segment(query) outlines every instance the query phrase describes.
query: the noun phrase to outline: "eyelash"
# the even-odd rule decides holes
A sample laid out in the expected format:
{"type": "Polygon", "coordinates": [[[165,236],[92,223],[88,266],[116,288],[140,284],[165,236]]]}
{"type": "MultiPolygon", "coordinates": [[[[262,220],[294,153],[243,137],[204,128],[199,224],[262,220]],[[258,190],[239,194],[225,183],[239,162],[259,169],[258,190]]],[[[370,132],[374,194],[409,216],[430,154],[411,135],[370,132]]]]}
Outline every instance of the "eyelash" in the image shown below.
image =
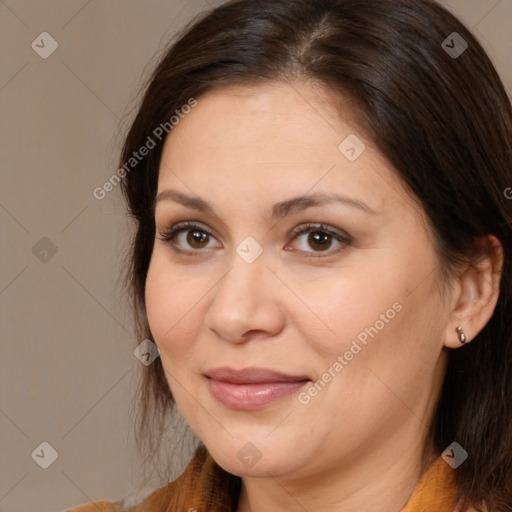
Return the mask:
{"type": "MultiPolygon", "coordinates": [[[[293,241],[300,236],[309,232],[317,231],[328,235],[343,245],[335,250],[329,249],[325,251],[305,251],[308,255],[307,257],[317,258],[330,256],[339,252],[352,243],[352,238],[346,233],[335,231],[323,224],[307,223],[294,229],[291,234],[293,241]]],[[[181,250],[172,244],[176,236],[182,232],[191,231],[197,231],[214,238],[212,233],[207,229],[198,224],[191,222],[183,222],[174,225],[169,228],[159,232],[158,239],[167,244],[176,252],[188,255],[193,256],[202,251],[201,249],[193,249],[189,251],[181,250]]]]}

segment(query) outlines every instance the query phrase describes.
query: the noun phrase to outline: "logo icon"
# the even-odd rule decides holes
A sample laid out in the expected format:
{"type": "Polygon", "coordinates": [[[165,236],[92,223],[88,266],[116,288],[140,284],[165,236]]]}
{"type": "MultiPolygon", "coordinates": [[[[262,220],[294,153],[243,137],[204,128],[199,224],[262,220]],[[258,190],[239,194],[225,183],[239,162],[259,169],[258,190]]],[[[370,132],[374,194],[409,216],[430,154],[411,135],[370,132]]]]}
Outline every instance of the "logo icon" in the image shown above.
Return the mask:
{"type": "Polygon", "coordinates": [[[253,467],[262,457],[262,453],[252,442],[248,442],[238,451],[237,455],[238,459],[247,467],[253,467]]]}
{"type": "Polygon", "coordinates": [[[134,351],[134,354],[137,359],[146,366],[149,366],[160,355],[160,351],[154,342],[148,339],[145,339],[138,345],[134,351]]]}
{"type": "Polygon", "coordinates": [[[243,260],[250,264],[256,260],[262,253],[263,249],[261,246],[252,236],[247,237],[237,246],[236,251],[243,260]]]}
{"type": "Polygon", "coordinates": [[[442,43],[442,48],[454,59],[456,59],[465,52],[468,47],[468,44],[466,40],[456,32],[452,32],[442,43]]]}
{"type": "Polygon", "coordinates": [[[338,149],[349,161],[353,162],[365,151],[366,147],[364,143],[354,134],[351,134],[346,138],[339,144],[338,149]]]}
{"type": "Polygon", "coordinates": [[[46,237],[42,237],[32,248],[32,253],[43,263],[47,263],[57,252],[57,247],[51,240],[46,237]]]}
{"type": "Polygon", "coordinates": [[[58,47],[58,42],[47,32],[45,31],[40,34],[32,41],[31,46],[32,48],[42,59],[46,59],[52,55],[56,51],[58,47]]]}
{"type": "Polygon", "coordinates": [[[468,457],[468,453],[457,442],[453,442],[444,450],[441,456],[445,462],[449,465],[454,469],[458,468],[468,457]]]}
{"type": "Polygon", "coordinates": [[[47,442],[42,442],[32,453],[31,455],[34,461],[43,469],[47,469],[58,457],[58,452],[47,442]]]}

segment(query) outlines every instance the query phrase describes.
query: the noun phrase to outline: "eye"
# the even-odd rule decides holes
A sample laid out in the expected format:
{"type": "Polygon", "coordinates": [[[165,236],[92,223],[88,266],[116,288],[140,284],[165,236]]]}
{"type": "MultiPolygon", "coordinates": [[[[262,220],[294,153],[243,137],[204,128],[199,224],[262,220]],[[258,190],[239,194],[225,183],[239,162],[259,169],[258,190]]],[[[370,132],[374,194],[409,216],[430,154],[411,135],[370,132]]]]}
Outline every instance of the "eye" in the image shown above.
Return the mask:
{"type": "MultiPolygon", "coordinates": [[[[350,236],[342,231],[331,228],[322,224],[307,224],[295,228],[291,234],[293,240],[283,249],[287,251],[293,250],[292,244],[298,242],[299,252],[310,253],[309,257],[318,257],[331,255],[340,251],[350,244],[352,240],[350,236]]],[[[170,246],[175,252],[192,254],[202,252],[200,250],[223,247],[216,240],[208,229],[196,223],[190,222],[182,222],[160,231],[158,239],[170,246]]]]}
{"type": "Polygon", "coordinates": [[[169,228],[159,232],[160,238],[158,239],[169,245],[177,252],[197,252],[202,249],[209,249],[213,247],[220,247],[220,244],[211,244],[215,239],[211,233],[205,228],[198,224],[187,222],[183,222],[172,226],[169,228]]]}
{"type": "MultiPolygon", "coordinates": [[[[306,224],[295,229],[292,233],[293,238],[292,242],[298,241],[299,251],[311,253],[310,256],[318,256],[313,253],[328,253],[325,255],[331,255],[343,249],[350,244],[352,240],[349,235],[341,231],[335,230],[322,224],[306,224]],[[337,248],[332,250],[333,246],[337,248]],[[307,249],[313,249],[312,251],[307,249]]],[[[285,250],[290,250],[291,243],[285,247],[285,250]]]]}

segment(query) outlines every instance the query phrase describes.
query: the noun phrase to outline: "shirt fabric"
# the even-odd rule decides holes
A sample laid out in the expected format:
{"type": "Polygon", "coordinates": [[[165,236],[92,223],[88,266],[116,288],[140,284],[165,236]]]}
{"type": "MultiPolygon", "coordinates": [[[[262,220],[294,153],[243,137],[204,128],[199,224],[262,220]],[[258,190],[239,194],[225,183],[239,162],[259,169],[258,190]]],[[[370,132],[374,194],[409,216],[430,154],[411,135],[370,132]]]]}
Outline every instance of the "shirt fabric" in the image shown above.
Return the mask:
{"type": "MultiPolygon", "coordinates": [[[[153,492],[138,505],[124,506],[122,502],[97,501],[68,510],[67,512],[234,512],[241,484],[240,478],[225,471],[216,463],[203,445],[197,448],[192,459],[182,474],[175,480],[153,492]]],[[[440,456],[423,475],[408,502],[401,512],[455,512],[455,507],[458,496],[457,487],[457,471],[452,469],[440,456]]]]}

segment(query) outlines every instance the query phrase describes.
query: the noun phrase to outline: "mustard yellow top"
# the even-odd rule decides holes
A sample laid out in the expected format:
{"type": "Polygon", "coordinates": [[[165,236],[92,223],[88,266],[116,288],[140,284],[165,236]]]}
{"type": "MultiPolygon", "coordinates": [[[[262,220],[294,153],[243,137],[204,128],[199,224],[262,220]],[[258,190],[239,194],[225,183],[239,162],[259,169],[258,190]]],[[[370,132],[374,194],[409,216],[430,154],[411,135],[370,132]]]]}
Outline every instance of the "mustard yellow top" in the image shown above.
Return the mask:
{"type": "MultiPolygon", "coordinates": [[[[87,504],[68,510],[67,512],[227,512],[233,512],[240,487],[240,478],[226,472],[214,461],[204,446],[199,446],[192,459],[180,477],[152,493],[138,505],[124,508],[121,502],[113,502],[99,501],[87,504]]],[[[425,472],[407,504],[400,512],[454,512],[457,499],[457,484],[458,472],[450,467],[442,458],[438,458],[425,472]]]]}

